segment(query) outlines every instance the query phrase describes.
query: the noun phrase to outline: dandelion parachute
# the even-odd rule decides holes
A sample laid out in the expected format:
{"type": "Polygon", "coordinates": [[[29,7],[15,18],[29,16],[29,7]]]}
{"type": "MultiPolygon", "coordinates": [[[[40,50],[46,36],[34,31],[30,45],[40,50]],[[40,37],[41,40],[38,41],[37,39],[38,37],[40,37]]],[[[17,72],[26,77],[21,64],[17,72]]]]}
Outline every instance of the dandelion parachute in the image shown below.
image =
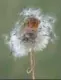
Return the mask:
{"type": "Polygon", "coordinates": [[[48,15],[44,15],[40,9],[36,9],[30,8],[29,9],[25,9],[20,13],[20,17],[23,17],[24,18],[22,23],[20,20],[16,22],[15,26],[13,27],[12,31],[9,32],[11,33],[7,33],[10,35],[6,36],[8,35],[5,35],[5,43],[8,44],[9,47],[15,57],[21,57],[25,55],[27,55],[30,50],[30,49],[32,46],[35,52],[38,51],[42,50],[41,51],[45,48],[46,48],[48,43],[54,39],[55,38],[52,38],[57,36],[55,35],[53,27],[54,27],[55,18],[48,15]]]}

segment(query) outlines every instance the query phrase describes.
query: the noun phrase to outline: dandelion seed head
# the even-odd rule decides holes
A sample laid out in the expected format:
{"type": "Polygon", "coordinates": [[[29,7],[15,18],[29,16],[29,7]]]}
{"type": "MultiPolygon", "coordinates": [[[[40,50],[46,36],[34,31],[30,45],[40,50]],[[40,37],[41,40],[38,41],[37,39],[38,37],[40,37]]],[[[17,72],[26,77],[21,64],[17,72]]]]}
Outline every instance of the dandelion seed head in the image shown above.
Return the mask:
{"type": "MultiPolygon", "coordinates": [[[[24,34],[26,30],[24,32],[24,27],[23,26],[24,22],[21,22],[20,24],[20,20],[17,22],[12,30],[7,37],[7,35],[5,35],[5,40],[6,44],[8,44],[10,49],[15,57],[20,57],[28,54],[28,53],[31,49],[32,46],[35,51],[36,53],[36,51],[40,51],[41,49],[41,51],[45,48],[46,48],[48,43],[50,42],[48,41],[52,41],[55,39],[52,37],[56,37],[56,36],[53,29],[54,26],[53,25],[55,22],[55,18],[52,17],[47,15],[42,14],[42,11],[39,9],[34,9],[30,8],[28,9],[24,9],[20,14],[20,16],[24,16],[24,20],[26,21],[29,17],[33,17],[39,20],[40,22],[39,26],[38,24],[37,33],[37,37],[35,38],[35,42],[32,43],[31,41],[27,42],[29,41],[25,42],[24,42],[22,38],[23,38],[23,34],[24,34]],[[9,36],[9,41],[8,39],[9,36]]],[[[30,37],[28,35],[25,36],[30,37]]]]}

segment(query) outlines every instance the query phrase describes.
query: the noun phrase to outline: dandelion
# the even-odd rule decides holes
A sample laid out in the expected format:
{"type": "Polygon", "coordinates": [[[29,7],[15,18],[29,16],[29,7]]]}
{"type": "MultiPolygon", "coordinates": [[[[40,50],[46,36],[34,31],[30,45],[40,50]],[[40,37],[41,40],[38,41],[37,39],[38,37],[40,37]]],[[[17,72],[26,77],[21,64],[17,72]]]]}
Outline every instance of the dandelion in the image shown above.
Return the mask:
{"type": "Polygon", "coordinates": [[[45,48],[46,48],[48,43],[51,41],[53,41],[56,36],[54,32],[53,23],[54,25],[55,20],[56,19],[52,17],[47,15],[44,15],[40,9],[36,9],[28,8],[30,9],[25,9],[20,13],[20,17],[23,17],[23,21],[21,23],[20,19],[15,25],[15,26],[10,33],[9,36],[6,36],[6,41],[5,39],[6,43],[7,45],[8,43],[10,50],[11,50],[13,55],[16,57],[21,57],[25,55],[29,55],[28,54],[30,55],[30,59],[31,69],[30,71],[27,70],[28,73],[32,72],[32,79],[35,79],[35,71],[34,73],[35,63],[34,54],[36,51],[40,51],[41,49],[41,51],[45,48]]]}

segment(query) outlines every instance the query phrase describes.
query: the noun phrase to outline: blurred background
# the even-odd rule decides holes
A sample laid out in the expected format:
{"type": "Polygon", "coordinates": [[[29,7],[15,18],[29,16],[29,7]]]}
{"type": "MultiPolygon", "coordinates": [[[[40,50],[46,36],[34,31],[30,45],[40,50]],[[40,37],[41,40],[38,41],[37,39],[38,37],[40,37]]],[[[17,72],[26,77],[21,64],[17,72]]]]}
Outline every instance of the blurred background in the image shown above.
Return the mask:
{"type": "Polygon", "coordinates": [[[11,30],[15,23],[18,19],[19,15],[18,15],[22,10],[24,8],[28,8],[26,7],[31,8],[29,7],[33,8],[31,7],[36,8],[41,8],[45,14],[53,14],[51,15],[56,16],[57,22],[56,20],[55,27],[55,31],[58,37],[58,39],[55,44],[49,43],[49,44],[46,49],[44,49],[41,53],[41,51],[36,54],[35,53],[36,63],[36,69],[35,71],[36,79],[61,79],[61,0],[0,0],[0,80],[1,78],[4,79],[30,79],[31,77],[30,73],[29,76],[26,72],[26,70],[29,66],[29,57],[27,56],[21,57],[19,60],[19,58],[15,61],[13,56],[12,56],[10,51],[7,46],[7,45],[4,44],[4,41],[2,37],[2,34],[7,33],[11,30]]]}

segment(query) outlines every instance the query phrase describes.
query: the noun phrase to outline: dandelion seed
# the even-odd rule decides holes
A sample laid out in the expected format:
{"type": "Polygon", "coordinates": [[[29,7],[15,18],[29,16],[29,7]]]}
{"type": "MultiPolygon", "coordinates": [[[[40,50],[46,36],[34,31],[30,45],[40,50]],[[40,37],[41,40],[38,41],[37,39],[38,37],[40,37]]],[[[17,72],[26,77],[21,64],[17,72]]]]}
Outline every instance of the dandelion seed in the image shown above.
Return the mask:
{"type": "MultiPolygon", "coordinates": [[[[48,43],[50,42],[48,41],[54,41],[54,39],[56,36],[53,29],[54,26],[53,25],[55,21],[55,18],[52,17],[47,15],[42,14],[42,11],[40,9],[36,9],[28,8],[30,9],[25,9],[20,13],[20,17],[23,16],[24,18],[23,22],[20,21],[20,20],[16,23],[14,28],[13,29],[10,33],[9,40],[7,41],[6,39],[6,44],[8,44],[10,49],[11,50],[12,50],[14,56],[17,57],[21,57],[25,55],[28,55],[28,51],[29,53],[31,49],[33,49],[35,53],[37,51],[38,51],[42,50],[41,51],[45,48],[46,48],[48,43]]],[[[7,35],[6,38],[7,40],[7,35]]]]}
{"type": "MultiPolygon", "coordinates": [[[[27,55],[28,52],[31,47],[33,46],[33,47],[36,53],[36,51],[38,51],[42,50],[48,46],[46,45],[50,42],[48,41],[53,41],[54,38],[52,38],[56,36],[53,29],[54,26],[53,25],[55,21],[55,19],[54,18],[47,15],[43,15],[40,9],[36,9],[28,8],[30,9],[25,9],[20,13],[21,14],[19,15],[24,17],[24,22],[20,22],[20,20],[17,22],[12,30],[9,34],[11,36],[8,36],[9,37],[9,41],[8,39],[4,40],[6,41],[6,44],[8,44],[11,51],[12,50],[13,51],[13,55],[16,57],[21,57],[22,56],[27,55]],[[33,41],[35,42],[31,44],[32,41],[33,41]]],[[[6,37],[7,39],[7,35],[6,37]]]]}

